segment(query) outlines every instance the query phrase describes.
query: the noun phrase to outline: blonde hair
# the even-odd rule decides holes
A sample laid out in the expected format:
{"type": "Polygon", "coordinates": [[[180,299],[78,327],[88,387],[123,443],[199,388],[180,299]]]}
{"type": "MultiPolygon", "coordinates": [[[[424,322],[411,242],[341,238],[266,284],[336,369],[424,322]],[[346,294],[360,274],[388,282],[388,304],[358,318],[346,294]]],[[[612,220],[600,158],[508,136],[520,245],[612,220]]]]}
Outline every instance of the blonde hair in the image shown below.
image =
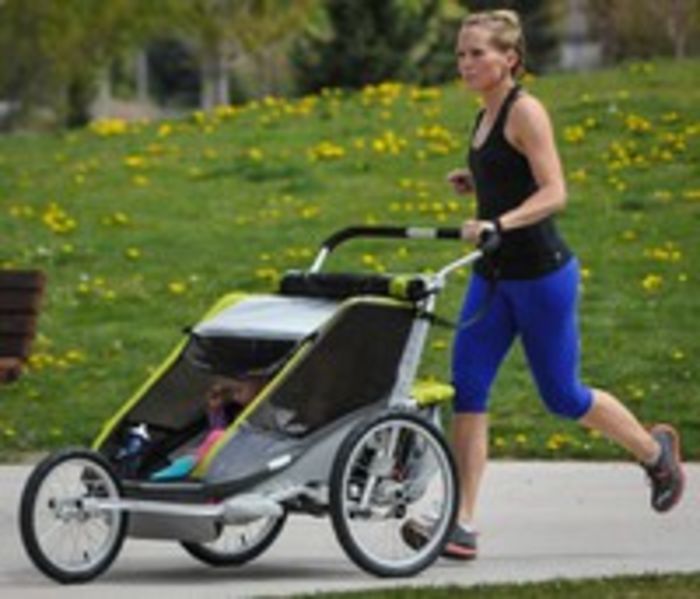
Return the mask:
{"type": "Polygon", "coordinates": [[[500,9],[496,10],[478,12],[471,14],[464,19],[462,27],[480,26],[489,30],[491,34],[491,40],[494,46],[504,52],[510,50],[515,51],[518,57],[518,63],[511,69],[511,73],[515,78],[523,75],[525,71],[525,59],[526,51],[524,34],[519,16],[515,11],[500,9]]]}

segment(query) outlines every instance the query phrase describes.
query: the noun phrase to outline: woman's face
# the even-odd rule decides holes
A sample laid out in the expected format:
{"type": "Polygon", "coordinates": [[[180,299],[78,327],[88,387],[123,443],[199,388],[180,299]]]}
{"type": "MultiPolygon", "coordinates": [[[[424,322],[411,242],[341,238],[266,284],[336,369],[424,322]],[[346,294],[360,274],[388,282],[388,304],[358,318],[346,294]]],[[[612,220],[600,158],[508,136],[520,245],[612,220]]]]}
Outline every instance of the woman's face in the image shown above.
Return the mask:
{"type": "Polygon", "coordinates": [[[478,25],[464,26],[459,33],[456,50],[459,75],[473,91],[486,91],[498,85],[507,78],[512,78],[511,71],[517,61],[517,54],[511,50],[503,51],[497,48],[491,41],[492,34],[488,28],[478,25]]]}

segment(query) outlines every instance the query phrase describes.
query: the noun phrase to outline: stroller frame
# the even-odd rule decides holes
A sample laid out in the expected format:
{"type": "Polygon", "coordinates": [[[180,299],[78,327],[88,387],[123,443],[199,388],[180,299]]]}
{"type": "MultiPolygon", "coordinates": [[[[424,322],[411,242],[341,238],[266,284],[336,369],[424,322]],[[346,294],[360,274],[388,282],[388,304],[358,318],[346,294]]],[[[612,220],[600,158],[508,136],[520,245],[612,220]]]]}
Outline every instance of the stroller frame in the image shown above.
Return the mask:
{"type": "MultiPolygon", "coordinates": [[[[412,387],[434,315],[437,298],[451,273],[472,264],[498,245],[497,234],[486,236],[478,249],[449,263],[434,274],[409,277],[371,277],[350,280],[351,285],[360,281],[361,290],[340,291],[345,312],[357,305],[396,307],[414,312],[391,391],[382,401],[356,408],[314,431],[267,462],[264,470],[238,481],[172,482],[167,483],[120,479],[109,460],[108,444],[125,417],[143,395],[184,351],[188,341],[179,344],[163,365],[107,423],[89,450],[67,450],[52,455],[39,464],[28,480],[22,499],[20,520],[23,542],[31,559],[43,573],[62,582],[88,581],[103,572],[116,557],[124,536],[178,540],[197,559],[213,565],[237,565],[257,556],[275,539],[288,513],[330,514],[339,540],[352,560],[367,571],[380,576],[402,576],[416,574],[436,559],[447,537],[458,507],[455,467],[440,431],[439,406],[414,399],[412,387]],[[60,498],[53,514],[58,520],[101,518],[115,527],[115,540],[90,563],[67,567],[48,558],[38,538],[34,512],[46,478],[57,468],[75,461],[80,464],[79,477],[87,490],[78,498],[60,498]],[[436,467],[443,480],[440,493],[446,497],[440,521],[432,527],[427,544],[412,549],[416,555],[386,558],[362,546],[352,531],[353,518],[371,520],[382,516],[400,520],[413,503],[425,495],[434,478],[436,467]],[[210,550],[207,545],[216,541],[226,526],[245,526],[259,522],[264,523],[262,536],[254,546],[229,554],[210,550]],[[410,480],[399,478],[393,472],[402,458],[388,466],[383,462],[399,451],[417,455],[410,480]],[[353,482],[361,466],[367,470],[363,484],[353,482]],[[368,283],[388,289],[362,291],[368,283]]],[[[321,270],[334,248],[353,238],[426,239],[460,239],[460,229],[419,227],[352,227],[336,232],[322,244],[308,272],[290,274],[288,295],[321,297],[336,293],[337,275],[324,275],[321,270]]],[[[284,382],[287,376],[312,350],[315,338],[303,339],[290,358],[197,467],[194,474],[206,477],[231,438],[284,382]]],[[[205,321],[241,299],[240,293],[224,297],[205,317],[205,321]]]]}

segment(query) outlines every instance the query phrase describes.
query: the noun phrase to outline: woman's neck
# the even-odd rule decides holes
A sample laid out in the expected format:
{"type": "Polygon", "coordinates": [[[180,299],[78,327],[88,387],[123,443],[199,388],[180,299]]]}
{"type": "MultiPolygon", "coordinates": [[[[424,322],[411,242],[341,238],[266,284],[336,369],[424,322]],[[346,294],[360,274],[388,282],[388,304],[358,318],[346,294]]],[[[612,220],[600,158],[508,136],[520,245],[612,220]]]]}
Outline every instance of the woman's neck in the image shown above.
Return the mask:
{"type": "Polygon", "coordinates": [[[480,93],[487,115],[490,120],[494,119],[508,94],[515,85],[515,82],[510,76],[495,85],[485,90],[480,93]]]}

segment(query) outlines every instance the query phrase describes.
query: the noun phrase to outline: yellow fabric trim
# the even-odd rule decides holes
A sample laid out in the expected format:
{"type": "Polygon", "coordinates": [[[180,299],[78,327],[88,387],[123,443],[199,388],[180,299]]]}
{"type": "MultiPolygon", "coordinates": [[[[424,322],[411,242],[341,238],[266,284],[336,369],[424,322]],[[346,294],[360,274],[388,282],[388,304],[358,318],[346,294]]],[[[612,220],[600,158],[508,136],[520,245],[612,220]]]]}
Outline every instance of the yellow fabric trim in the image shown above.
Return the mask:
{"type": "Polygon", "coordinates": [[[391,278],[389,285],[389,292],[392,297],[406,300],[408,291],[409,283],[415,278],[407,275],[396,275],[391,278]]]}
{"type": "Polygon", "coordinates": [[[455,391],[452,385],[435,381],[422,380],[420,381],[415,381],[412,389],[411,396],[415,399],[419,406],[423,407],[453,400],[455,391]]]}
{"type": "MultiPolygon", "coordinates": [[[[110,418],[92,444],[92,449],[97,451],[102,445],[128,412],[134,407],[143,396],[175,362],[183,350],[188,341],[187,336],[176,345],[176,346],[164,361],[125,403],[112,418],[110,418]]],[[[232,306],[248,297],[248,294],[238,293],[231,293],[223,297],[210,308],[200,320],[202,321],[211,318],[223,310],[232,306]]]]}

